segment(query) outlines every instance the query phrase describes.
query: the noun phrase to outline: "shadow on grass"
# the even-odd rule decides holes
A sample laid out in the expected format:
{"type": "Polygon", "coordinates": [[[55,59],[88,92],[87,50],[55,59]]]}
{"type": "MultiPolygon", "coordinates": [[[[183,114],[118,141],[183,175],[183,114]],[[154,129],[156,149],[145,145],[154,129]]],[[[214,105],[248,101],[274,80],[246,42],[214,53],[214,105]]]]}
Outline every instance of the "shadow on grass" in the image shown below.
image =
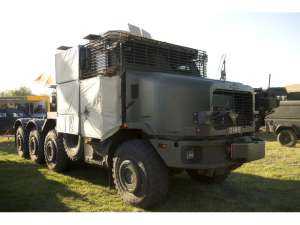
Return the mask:
{"type": "Polygon", "coordinates": [[[37,211],[43,212],[58,211],[69,211],[69,208],[65,204],[61,202],[61,198],[66,197],[83,200],[82,196],[69,190],[68,187],[61,183],[53,180],[48,179],[42,174],[38,170],[40,166],[25,162],[18,162],[6,160],[7,161],[0,161],[0,211],[5,212],[14,211],[12,212],[37,211]]]}
{"type": "MultiPolygon", "coordinates": [[[[266,178],[249,174],[237,173],[236,172],[231,174],[227,180],[223,184],[211,185],[203,185],[190,179],[186,173],[170,178],[170,188],[168,198],[165,204],[152,210],[152,211],[173,212],[255,212],[285,212],[300,211],[300,181],[284,180],[266,178]]],[[[85,180],[95,184],[107,187],[107,175],[106,171],[97,167],[88,165],[83,168],[79,166],[75,167],[70,171],[64,174],[79,179],[85,180]]]]}
{"type": "Polygon", "coordinates": [[[163,205],[154,211],[204,212],[246,212],[250,211],[263,212],[268,212],[272,211],[281,212],[285,212],[300,211],[300,181],[271,179],[248,174],[234,173],[222,184],[216,185],[203,185],[191,180],[185,175],[173,178],[170,186],[171,188],[168,201],[163,205]]]}
{"type": "MultiPolygon", "coordinates": [[[[152,211],[189,212],[236,212],[255,211],[259,212],[272,211],[283,212],[300,211],[300,181],[273,179],[247,174],[238,173],[234,172],[222,185],[203,185],[191,180],[185,173],[171,178],[169,196],[165,204],[152,211]]],[[[0,160],[0,211],[44,211],[48,212],[55,211],[68,211],[72,210],[60,200],[65,197],[76,200],[86,201],[83,196],[68,189],[68,187],[60,182],[48,179],[42,174],[39,171],[40,166],[24,161],[0,160]]],[[[98,167],[86,165],[74,165],[65,175],[78,179],[87,181],[104,187],[108,186],[108,179],[106,171],[98,167]]],[[[0,145],[0,151],[9,154],[15,154],[14,142],[2,142],[0,145]]]]}
{"type": "Polygon", "coordinates": [[[96,185],[100,185],[106,187],[110,187],[109,182],[108,171],[98,166],[90,165],[82,163],[83,164],[78,164],[72,165],[68,171],[64,172],[64,176],[65,175],[78,179],[90,182],[91,183],[96,185]]]}

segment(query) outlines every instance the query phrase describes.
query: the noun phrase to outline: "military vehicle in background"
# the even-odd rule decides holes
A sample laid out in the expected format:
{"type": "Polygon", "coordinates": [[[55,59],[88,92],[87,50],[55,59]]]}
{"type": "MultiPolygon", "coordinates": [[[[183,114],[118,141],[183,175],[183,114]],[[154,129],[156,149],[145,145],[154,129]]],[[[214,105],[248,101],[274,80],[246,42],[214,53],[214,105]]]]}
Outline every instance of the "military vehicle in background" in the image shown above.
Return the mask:
{"type": "Polygon", "coordinates": [[[278,107],[280,101],[277,95],[275,95],[279,93],[275,93],[274,89],[270,88],[265,90],[261,88],[255,88],[255,112],[256,110],[255,117],[255,128],[258,132],[261,127],[265,126],[265,119],[267,115],[271,114],[276,107],[278,107]]]}
{"type": "Polygon", "coordinates": [[[277,136],[278,141],[281,145],[291,147],[295,145],[300,136],[300,101],[280,101],[280,107],[276,108],[274,112],[266,117],[266,130],[269,132],[274,132],[277,136]]]}
{"type": "Polygon", "coordinates": [[[64,171],[72,161],[81,161],[102,166],[112,171],[112,177],[116,188],[125,202],[143,208],[150,207],[164,200],[168,192],[168,175],[175,170],[186,170],[192,179],[202,182],[222,182],[232,170],[248,162],[263,158],[265,151],[265,142],[254,137],[255,128],[254,117],[254,91],[251,87],[238,83],[207,79],[207,53],[203,51],[151,39],[143,30],[140,35],[122,31],[109,31],[102,35],[87,35],[88,44],[72,47],[60,47],[56,56],[56,111],[48,113],[46,119],[18,119],[15,124],[17,151],[21,157],[28,157],[39,163],[46,162],[48,168],[57,171],[64,171]]]}
{"type": "Polygon", "coordinates": [[[284,88],[287,90],[287,100],[289,100],[293,101],[298,100],[300,101],[300,84],[292,84],[294,85],[289,85],[284,88]]]}
{"type": "Polygon", "coordinates": [[[271,87],[265,90],[261,88],[255,88],[255,108],[256,112],[255,117],[256,130],[258,131],[261,127],[265,126],[265,120],[266,116],[267,116],[274,112],[275,108],[279,107],[279,102],[282,101],[290,101],[299,100],[300,102],[300,85],[289,85],[291,86],[281,87],[271,87]]]}
{"type": "Polygon", "coordinates": [[[0,107],[0,134],[3,135],[13,134],[14,132],[13,128],[14,126],[15,121],[20,118],[29,117],[29,115],[25,113],[21,110],[13,108],[9,108],[1,109],[0,107]]]}

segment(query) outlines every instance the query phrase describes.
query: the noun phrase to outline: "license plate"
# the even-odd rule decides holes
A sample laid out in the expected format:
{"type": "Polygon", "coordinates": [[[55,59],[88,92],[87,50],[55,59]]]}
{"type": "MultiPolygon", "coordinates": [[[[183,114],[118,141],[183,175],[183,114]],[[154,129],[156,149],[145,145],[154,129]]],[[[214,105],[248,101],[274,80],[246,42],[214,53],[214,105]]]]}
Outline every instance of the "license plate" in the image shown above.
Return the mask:
{"type": "Polygon", "coordinates": [[[228,134],[232,134],[241,133],[242,130],[241,127],[237,126],[235,127],[230,127],[227,129],[228,133],[228,134]]]}

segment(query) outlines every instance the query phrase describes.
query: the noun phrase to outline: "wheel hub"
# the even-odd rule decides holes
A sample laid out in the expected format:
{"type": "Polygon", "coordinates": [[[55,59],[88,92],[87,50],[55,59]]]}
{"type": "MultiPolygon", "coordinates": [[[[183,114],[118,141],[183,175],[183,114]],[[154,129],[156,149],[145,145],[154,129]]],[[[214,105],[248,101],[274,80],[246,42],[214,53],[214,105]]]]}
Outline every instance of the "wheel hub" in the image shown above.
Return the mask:
{"type": "Polygon", "coordinates": [[[54,149],[55,147],[52,141],[49,141],[46,146],[46,158],[48,162],[52,162],[53,161],[55,156],[54,149]]]}
{"type": "Polygon", "coordinates": [[[37,146],[36,139],[33,137],[31,137],[30,141],[29,145],[30,143],[30,150],[31,154],[35,155],[36,153],[37,148],[36,150],[37,146]]]}
{"type": "Polygon", "coordinates": [[[129,160],[126,160],[122,162],[119,168],[119,173],[121,185],[125,190],[131,193],[134,193],[138,188],[140,184],[138,170],[135,164],[129,160]]]}
{"type": "Polygon", "coordinates": [[[282,135],[281,139],[283,143],[289,143],[291,140],[288,134],[283,134],[285,135],[282,135]]]}

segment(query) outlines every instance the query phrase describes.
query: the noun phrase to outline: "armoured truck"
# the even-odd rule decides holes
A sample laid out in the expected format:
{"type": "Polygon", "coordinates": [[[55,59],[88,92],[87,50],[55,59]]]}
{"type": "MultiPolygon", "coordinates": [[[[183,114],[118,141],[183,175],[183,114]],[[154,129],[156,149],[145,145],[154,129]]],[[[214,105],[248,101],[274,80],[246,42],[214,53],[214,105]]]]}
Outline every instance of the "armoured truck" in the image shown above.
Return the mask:
{"type": "Polygon", "coordinates": [[[49,169],[56,171],[64,171],[72,161],[81,161],[102,166],[110,170],[116,188],[125,202],[143,208],[151,207],[163,201],[168,194],[168,176],[176,172],[185,170],[191,178],[201,182],[222,182],[231,171],[244,163],[263,158],[265,149],[264,141],[254,137],[255,128],[254,115],[254,91],[251,87],[238,83],[207,79],[207,52],[138,36],[122,31],[109,31],[102,35],[87,35],[87,44],[74,47],[60,47],[55,57],[57,92],[56,96],[57,108],[56,112],[49,112],[46,119],[18,119],[15,125],[17,151],[21,157],[29,157],[38,163],[45,162],[49,169]]]}
{"type": "Polygon", "coordinates": [[[300,137],[300,101],[281,101],[279,107],[275,109],[275,111],[271,114],[266,117],[266,130],[269,132],[274,132],[277,136],[277,140],[282,146],[292,147],[296,145],[297,141],[300,137]]]}

